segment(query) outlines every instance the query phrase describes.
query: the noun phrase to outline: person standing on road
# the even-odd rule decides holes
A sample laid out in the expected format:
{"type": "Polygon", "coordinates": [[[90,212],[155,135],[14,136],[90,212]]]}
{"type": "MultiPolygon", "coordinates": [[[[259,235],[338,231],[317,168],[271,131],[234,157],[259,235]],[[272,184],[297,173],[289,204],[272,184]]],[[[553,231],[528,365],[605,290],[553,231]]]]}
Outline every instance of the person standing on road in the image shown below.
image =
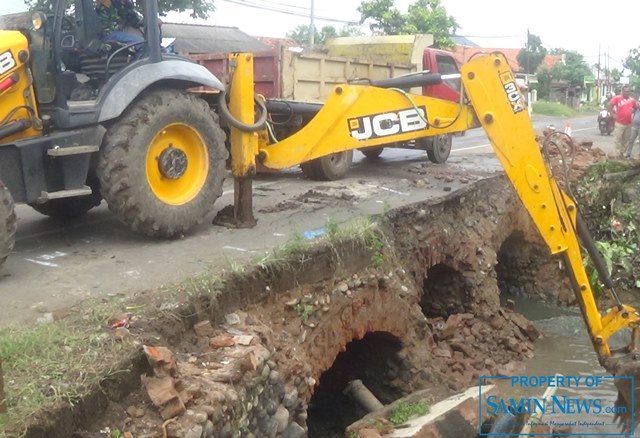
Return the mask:
{"type": "Polygon", "coordinates": [[[625,158],[631,158],[632,150],[635,143],[640,133],[640,108],[637,107],[633,114],[631,129],[631,133],[627,148],[624,154],[625,158]]]}
{"type": "Polygon", "coordinates": [[[631,132],[631,126],[633,113],[637,106],[636,100],[630,96],[630,89],[628,85],[623,86],[621,94],[614,97],[609,101],[608,107],[609,111],[613,114],[615,119],[614,142],[619,157],[623,158],[629,143],[631,132]]]}

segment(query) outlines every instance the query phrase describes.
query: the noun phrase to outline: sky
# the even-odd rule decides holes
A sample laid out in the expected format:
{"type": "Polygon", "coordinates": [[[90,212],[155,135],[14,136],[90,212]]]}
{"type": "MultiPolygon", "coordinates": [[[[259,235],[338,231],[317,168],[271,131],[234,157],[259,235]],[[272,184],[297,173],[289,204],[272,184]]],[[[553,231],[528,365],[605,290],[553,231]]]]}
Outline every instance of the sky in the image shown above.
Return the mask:
{"type": "MultiPolygon", "coordinates": [[[[540,37],[544,47],[575,50],[584,55],[589,64],[597,64],[599,55],[601,65],[620,68],[630,49],[640,46],[640,38],[636,38],[633,30],[634,22],[640,15],[640,2],[625,0],[611,0],[606,2],[607,11],[603,11],[602,3],[567,0],[539,0],[527,2],[518,2],[511,0],[440,0],[448,13],[456,19],[460,26],[457,34],[467,36],[481,46],[494,48],[524,47],[527,30],[540,37]],[[621,24],[622,18],[616,17],[616,13],[623,17],[630,17],[628,24],[621,24]]],[[[236,27],[253,36],[281,37],[300,24],[309,24],[310,7],[313,2],[317,28],[328,24],[340,29],[348,21],[357,22],[360,16],[357,10],[362,0],[214,0],[216,10],[212,12],[209,19],[201,22],[207,24],[236,27]],[[272,11],[268,9],[284,10],[290,13],[272,11]],[[336,21],[329,21],[322,18],[329,18],[336,21]]],[[[0,0],[0,14],[14,12],[24,8],[22,0],[0,0]]],[[[185,14],[171,14],[166,21],[179,22],[194,22],[185,14]]],[[[414,0],[395,0],[395,6],[403,12],[414,0]]]]}
{"type": "MultiPolygon", "coordinates": [[[[611,0],[607,2],[607,12],[603,11],[602,3],[567,0],[539,0],[527,2],[508,0],[440,0],[448,13],[456,19],[460,26],[459,35],[472,36],[472,40],[486,47],[524,47],[527,30],[540,37],[544,46],[548,48],[557,47],[581,52],[589,64],[598,63],[598,53],[603,67],[608,54],[610,68],[619,67],[631,48],[640,46],[640,38],[635,38],[632,25],[640,15],[640,2],[625,0],[611,0]],[[623,10],[622,15],[635,18],[629,20],[631,24],[623,27],[614,15],[623,10]]],[[[216,25],[237,27],[251,35],[281,37],[300,24],[309,24],[309,13],[312,0],[215,0],[216,10],[207,22],[216,25]],[[248,6],[247,3],[299,12],[303,17],[248,6]]],[[[324,17],[347,21],[359,21],[360,14],[356,11],[362,0],[313,0],[317,26],[329,24],[339,28],[345,23],[320,20],[324,17]]],[[[395,0],[395,6],[403,12],[415,0],[395,0]]]]}

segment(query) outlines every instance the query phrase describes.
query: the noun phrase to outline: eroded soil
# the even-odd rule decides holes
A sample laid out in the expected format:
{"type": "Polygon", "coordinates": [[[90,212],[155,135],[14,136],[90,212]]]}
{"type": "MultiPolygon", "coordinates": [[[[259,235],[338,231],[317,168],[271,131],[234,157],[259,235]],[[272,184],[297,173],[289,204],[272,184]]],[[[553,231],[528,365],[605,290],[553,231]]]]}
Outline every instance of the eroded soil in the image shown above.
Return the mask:
{"type": "MultiPolygon", "coordinates": [[[[339,436],[341,430],[365,414],[343,391],[348,382],[359,379],[385,404],[416,390],[428,388],[435,400],[474,384],[479,375],[509,375],[517,373],[525,360],[532,357],[537,330],[515,310],[501,306],[506,296],[527,295],[562,304],[572,303],[562,265],[549,256],[531,222],[504,176],[476,182],[474,175],[462,176],[435,172],[428,177],[446,183],[456,181],[467,187],[443,198],[395,209],[379,220],[378,245],[360,241],[326,242],[289,260],[258,266],[243,273],[229,275],[220,283],[185,302],[168,303],[158,296],[138,296],[155,311],[128,317],[122,327],[106,326],[105,331],[110,340],[128,345],[130,356],[124,355],[118,371],[104,378],[89,396],[77,403],[37,417],[27,429],[26,436],[79,437],[127,436],[134,437],[186,437],[339,436]]],[[[264,209],[263,213],[312,207],[323,202],[352,202],[359,194],[350,189],[326,186],[264,209]]],[[[570,166],[578,170],[602,153],[588,145],[577,145],[579,159],[570,166]]],[[[421,167],[416,165],[414,186],[427,187],[432,181],[421,177],[421,167]]]]}

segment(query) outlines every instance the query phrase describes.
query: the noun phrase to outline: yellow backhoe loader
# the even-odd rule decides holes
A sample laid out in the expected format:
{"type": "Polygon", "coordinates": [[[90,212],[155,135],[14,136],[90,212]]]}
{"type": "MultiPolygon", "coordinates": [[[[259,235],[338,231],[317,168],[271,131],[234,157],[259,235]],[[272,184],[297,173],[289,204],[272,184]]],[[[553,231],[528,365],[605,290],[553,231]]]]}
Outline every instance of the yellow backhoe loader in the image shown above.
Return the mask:
{"type": "MultiPolygon", "coordinates": [[[[347,171],[340,157],[355,150],[398,142],[416,142],[481,126],[486,132],[509,178],[552,253],[564,256],[583,318],[601,364],[612,374],[639,376],[638,339],[638,311],[621,303],[574,201],[552,176],[538,145],[525,102],[506,59],[500,54],[480,55],[462,67],[461,76],[464,92],[459,103],[408,94],[405,89],[439,83],[446,77],[428,72],[376,82],[363,81],[336,86],[324,105],[266,100],[254,94],[252,54],[235,54],[230,61],[235,70],[228,88],[202,66],[179,57],[161,53],[156,1],[144,1],[146,57],[133,58],[130,46],[103,40],[92,0],[77,0],[69,7],[67,0],[52,0],[50,9],[34,13],[32,23],[17,30],[0,30],[0,262],[4,261],[13,246],[16,226],[14,202],[26,203],[48,216],[66,218],[82,214],[104,199],[120,220],[133,230],[149,235],[170,237],[184,233],[205,218],[221,191],[227,153],[223,128],[228,129],[236,196],[233,218],[240,227],[254,224],[250,185],[258,162],[272,170],[301,165],[320,179],[337,179],[347,171]],[[602,314],[598,308],[582,262],[583,249],[591,258],[616,305],[602,314]],[[624,329],[631,329],[631,341],[620,349],[611,348],[610,336],[624,329]],[[201,86],[218,92],[200,96],[186,90],[201,86]]],[[[615,379],[619,390],[618,404],[628,410],[621,417],[625,430],[632,430],[633,401],[639,395],[626,379],[615,379]]]]}
{"type": "MultiPolygon", "coordinates": [[[[252,215],[250,209],[251,175],[258,161],[267,168],[282,169],[302,163],[312,163],[321,174],[329,156],[358,148],[379,146],[391,142],[418,141],[425,137],[460,131],[481,126],[485,131],[508,177],[552,254],[561,254],[569,268],[570,279],[589,334],[600,363],[610,373],[617,376],[640,376],[640,358],[638,347],[640,314],[618,298],[604,261],[598,251],[575,202],[564,187],[554,176],[545,152],[554,144],[562,154],[562,139],[548,137],[540,148],[525,102],[513,73],[502,53],[480,55],[462,67],[461,76],[466,100],[458,104],[429,97],[408,94],[403,89],[443,81],[442,75],[427,72],[373,83],[337,85],[326,102],[298,132],[278,142],[267,131],[256,132],[251,54],[239,54],[233,59],[236,66],[228,97],[220,102],[221,112],[232,126],[231,135],[233,171],[237,182],[236,219],[251,221],[252,215]],[[602,282],[615,303],[612,308],[602,313],[598,308],[583,262],[583,250],[590,256],[602,282]],[[629,328],[631,338],[628,344],[614,350],[610,343],[611,335],[629,328]],[[227,99],[230,104],[230,111],[224,106],[227,99]]],[[[630,378],[616,378],[615,382],[619,391],[617,416],[624,431],[630,433],[634,427],[634,402],[640,394],[630,378]]],[[[280,115],[278,103],[267,101],[258,110],[280,115]]]]}

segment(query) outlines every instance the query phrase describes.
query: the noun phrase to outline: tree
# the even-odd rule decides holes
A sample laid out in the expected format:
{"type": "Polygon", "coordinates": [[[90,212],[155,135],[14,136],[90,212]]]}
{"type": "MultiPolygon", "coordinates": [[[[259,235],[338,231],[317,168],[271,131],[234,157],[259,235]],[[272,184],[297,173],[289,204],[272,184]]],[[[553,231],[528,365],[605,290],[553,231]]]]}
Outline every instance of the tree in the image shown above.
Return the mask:
{"type": "Polygon", "coordinates": [[[158,9],[161,16],[171,11],[182,12],[190,10],[192,18],[208,18],[210,13],[215,10],[213,0],[158,0],[158,9]]]}
{"type": "MultiPolygon", "coordinates": [[[[182,12],[190,10],[192,18],[208,18],[210,13],[215,10],[213,0],[158,0],[158,10],[160,15],[163,16],[171,11],[182,12]]],[[[24,0],[25,4],[31,9],[48,9],[54,0],[24,0]]],[[[134,0],[138,6],[138,10],[142,10],[141,0],[134,0]]],[[[73,3],[73,0],[67,0],[67,3],[73,3]]]]}
{"type": "Polygon", "coordinates": [[[361,14],[361,23],[369,22],[370,28],[374,34],[382,34],[391,35],[425,33],[434,34],[434,47],[439,48],[449,49],[455,46],[449,35],[455,34],[459,26],[455,19],[447,14],[446,9],[441,5],[440,0],[417,0],[408,7],[408,14],[402,14],[394,5],[394,0],[371,0],[362,2],[358,9],[361,14]]]}
{"type": "Polygon", "coordinates": [[[540,37],[536,35],[528,33],[527,43],[524,48],[520,50],[517,56],[517,61],[527,74],[535,74],[539,67],[542,63],[547,54],[547,49],[543,47],[540,37]]]}
{"type": "MultiPolygon", "coordinates": [[[[332,26],[328,25],[322,27],[319,32],[316,28],[315,31],[314,40],[315,44],[324,44],[328,39],[340,36],[354,36],[360,34],[359,30],[353,26],[345,26],[338,31],[332,26]]],[[[287,38],[292,39],[302,46],[306,46],[309,42],[310,25],[298,25],[295,29],[286,33],[287,38]]]]}
{"type": "Polygon", "coordinates": [[[584,78],[592,74],[588,64],[584,61],[584,56],[577,52],[560,49],[552,49],[553,53],[557,55],[562,54],[565,62],[558,62],[551,68],[545,68],[538,72],[538,96],[542,99],[548,99],[552,83],[557,82],[564,82],[569,86],[573,88],[583,88],[584,84],[584,78]]]}
{"type": "Polygon", "coordinates": [[[631,84],[634,90],[640,89],[640,46],[639,48],[635,48],[629,51],[628,57],[624,60],[623,65],[624,68],[629,70],[631,74],[631,84]]]}
{"type": "Polygon", "coordinates": [[[370,19],[369,26],[373,34],[384,35],[392,35],[399,34],[402,27],[406,22],[405,18],[399,10],[393,6],[395,0],[373,0],[362,2],[358,9],[361,14],[361,24],[370,19]]]}
{"type": "Polygon", "coordinates": [[[446,9],[441,5],[440,0],[418,0],[408,7],[407,21],[401,32],[405,34],[426,33],[434,34],[434,47],[445,49],[453,49],[455,45],[449,36],[455,34],[459,26],[455,19],[447,14],[446,9]]]}
{"type": "Polygon", "coordinates": [[[625,59],[623,63],[623,67],[630,70],[631,74],[635,76],[640,76],[640,47],[636,48],[630,50],[628,55],[626,59],[625,59]]]}
{"type": "Polygon", "coordinates": [[[585,61],[583,55],[575,51],[564,51],[564,62],[559,62],[553,67],[554,77],[568,82],[571,86],[578,87],[583,87],[584,83],[584,78],[591,75],[591,71],[588,65],[585,61]]]}

